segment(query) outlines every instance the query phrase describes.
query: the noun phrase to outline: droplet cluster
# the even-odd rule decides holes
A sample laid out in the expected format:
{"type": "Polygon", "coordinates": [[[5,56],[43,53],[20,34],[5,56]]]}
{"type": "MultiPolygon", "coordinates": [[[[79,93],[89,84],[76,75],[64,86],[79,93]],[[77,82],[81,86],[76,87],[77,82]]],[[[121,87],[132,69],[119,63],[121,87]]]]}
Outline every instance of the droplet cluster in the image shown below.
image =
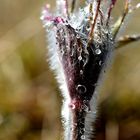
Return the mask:
{"type": "Polygon", "coordinates": [[[98,1],[91,0],[87,0],[87,6],[78,10],[77,13],[68,13],[70,9],[67,9],[67,1],[61,0],[57,0],[57,11],[54,15],[50,13],[50,7],[48,4],[43,10],[41,18],[43,20],[43,24],[46,29],[46,31],[53,32],[55,40],[51,40],[55,42],[53,48],[57,53],[54,54],[58,57],[57,63],[61,68],[64,75],[63,79],[61,80],[65,82],[65,87],[67,90],[67,96],[69,100],[69,104],[68,104],[72,119],[70,119],[72,122],[70,129],[73,135],[77,137],[75,140],[86,140],[88,135],[84,135],[88,129],[85,129],[85,123],[87,123],[85,120],[87,114],[92,114],[92,116],[96,116],[96,111],[91,104],[91,100],[96,99],[95,91],[97,86],[99,82],[100,76],[105,66],[107,59],[108,55],[112,49],[112,45],[113,39],[110,30],[105,22],[106,16],[105,18],[101,8],[97,12],[98,1]]]}

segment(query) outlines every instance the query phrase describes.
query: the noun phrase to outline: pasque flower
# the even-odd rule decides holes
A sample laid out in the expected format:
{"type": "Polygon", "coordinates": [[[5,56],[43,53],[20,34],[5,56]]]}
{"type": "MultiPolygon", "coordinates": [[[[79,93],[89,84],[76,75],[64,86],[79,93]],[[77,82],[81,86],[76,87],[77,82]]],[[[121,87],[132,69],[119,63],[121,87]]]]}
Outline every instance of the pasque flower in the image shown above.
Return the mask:
{"type": "MultiPolygon", "coordinates": [[[[120,42],[123,44],[127,43],[126,37],[122,39],[118,43],[116,37],[121,26],[124,21],[125,17],[132,9],[130,11],[130,0],[126,0],[125,5],[124,13],[118,20],[114,26],[110,24],[110,20],[111,12],[116,3],[116,0],[112,0],[108,1],[104,0],[87,0],[84,8],[76,10],[76,0],[56,0],[56,9],[57,9],[55,14],[51,14],[49,10],[50,10],[49,5],[46,5],[43,10],[41,18],[44,26],[48,32],[49,45],[48,47],[50,58],[50,62],[51,68],[55,70],[56,72],[57,79],[61,86],[60,87],[64,96],[64,106],[62,112],[65,122],[64,126],[65,130],[65,140],[80,140],[84,139],[88,140],[92,139],[93,135],[93,124],[96,118],[96,112],[97,89],[101,85],[100,81],[102,76],[105,71],[113,52],[115,48],[120,42]]],[[[134,38],[132,39],[128,37],[130,43],[134,38]]],[[[136,41],[138,38],[136,35],[135,37],[136,41]]]]}

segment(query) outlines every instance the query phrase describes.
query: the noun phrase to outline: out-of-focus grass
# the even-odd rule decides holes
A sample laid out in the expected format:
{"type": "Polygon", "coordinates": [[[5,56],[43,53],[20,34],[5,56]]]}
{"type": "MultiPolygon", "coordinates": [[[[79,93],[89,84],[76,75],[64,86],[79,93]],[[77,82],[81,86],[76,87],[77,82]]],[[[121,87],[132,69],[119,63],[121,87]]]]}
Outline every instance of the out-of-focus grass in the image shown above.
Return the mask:
{"type": "Polygon", "coordinates": [[[16,0],[12,1],[6,0],[1,2],[0,7],[0,140],[47,140],[45,139],[54,140],[59,139],[60,135],[61,128],[60,123],[60,107],[58,89],[54,81],[53,74],[49,71],[47,62],[46,61],[46,43],[44,31],[42,27],[42,24],[39,18],[40,16],[42,6],[45,4],[45,1],[40,1],[26,0],[20,1],[16,0]]]}
{"type": "MultiPolygon", "coordinates": [[[[46,36],[40,20],[39,19],[41,11],[41,7],[47,2],[51,4],[54,8],[54,1],[47,0],[49,1],[41,0],[43,1],[24,0],[20,1],[16,0],[12,1],[8,0],[2,0],[0,6],[0,140],[56,140],[61,138],[62,130],[60,119],[60,115],[61,97],[56,83],[54,79],[53,73],[49,70],[47,61],[46,60],[46,36]]],[[[128,47],[116,52],[115,59],[112,68],[107,74],[103,89],[101,89],[99,121],[97,129],[98,133],[97,138],[99,140],[110,140],[140,140],[140,110],[139,112],[140,104],[140,85],[139,87],[140,79],[140,42],[130,44],[128,47]]],[[[139,20],[140,11],[136,11],[128,20],[129,23],[126,30],[123,34],[140,33],[140,18],[139,20]]],[[[116,9],[114,10],[115,20],[119,14],[121,14],[122,5],[123,1],[119,0],[116,9]]],[[[136,0],[132,3],[136,4],[140,0],[136,0]]]]}

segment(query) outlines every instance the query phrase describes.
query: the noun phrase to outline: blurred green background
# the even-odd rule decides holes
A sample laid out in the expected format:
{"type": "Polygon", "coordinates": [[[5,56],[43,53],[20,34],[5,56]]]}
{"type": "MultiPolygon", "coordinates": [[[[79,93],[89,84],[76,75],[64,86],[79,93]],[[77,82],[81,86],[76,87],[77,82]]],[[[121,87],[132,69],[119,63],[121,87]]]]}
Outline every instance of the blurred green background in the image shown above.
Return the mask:
{"type": "MultiPolygon", "coordinates": [[[[60,111],[61,111],[62,98],[53,74],[49,69],[47,61],[47,50],[46,48],[47,44],[45,31],[42,27],[40,19],[41,10],[45,3],[50,3],[53,9],[55,6],[55,0],[42,0],[38,1],[32,0],[0,0],[0,140],[58,140],[62,139],[62,131],[60,111]]],[[[140,140],[140,65],[140,42],[129,44],[126,48],[116,51],[112,67],[108,71],[103,85],[104,85],[100,92],[99,116],[97,119],[97,140],[140,140]]],[[[128,34],[136,34],[140,33],[140,10],[137,10],[125,21],[129,23],[125,25],[125,29],[119,35],[128,34]]],[[[114,17],[113,22],[122,13],[124,1],[119,0],[113,12],[114,17]]],[[[140,1],[138,0],[133,0],[133,6],[140,1]]]]}

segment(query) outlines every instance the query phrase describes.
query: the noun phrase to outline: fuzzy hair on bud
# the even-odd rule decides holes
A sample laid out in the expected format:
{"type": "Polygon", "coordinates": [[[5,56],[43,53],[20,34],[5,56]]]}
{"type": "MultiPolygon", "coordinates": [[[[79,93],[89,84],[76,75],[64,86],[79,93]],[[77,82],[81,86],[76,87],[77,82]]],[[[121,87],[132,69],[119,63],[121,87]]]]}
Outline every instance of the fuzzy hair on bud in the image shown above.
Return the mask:
{"type": "MultiPolygon", "coordinates": [[[[62,115],[64,119],[65,140],[91,140],[94,136],[93,137],[94,132],[93,125],[96,119],[98,89],[101,84],[101,78],[110,60],[115,47],[115,41],[114,34],[116,35],[110,24],[110,20],[111,12],[116,3],[117,0],[111,0],[105,10],[103,5],[106,5],[106,0],[87,0],[86,4],[84,8],[78,10],[74,10],[76,2],[76,0],[56,0],[56,9],[57,9],[55,14],[51,14],[47,5],[43,10],[41,18],[48,34],[49,45],[48,46],[50,66],[55,72],[61,90],[64,97],[64,103],[62,111],[62,115]]],[[[117,32],[119,28],[117,25],[117,32]]]]}

